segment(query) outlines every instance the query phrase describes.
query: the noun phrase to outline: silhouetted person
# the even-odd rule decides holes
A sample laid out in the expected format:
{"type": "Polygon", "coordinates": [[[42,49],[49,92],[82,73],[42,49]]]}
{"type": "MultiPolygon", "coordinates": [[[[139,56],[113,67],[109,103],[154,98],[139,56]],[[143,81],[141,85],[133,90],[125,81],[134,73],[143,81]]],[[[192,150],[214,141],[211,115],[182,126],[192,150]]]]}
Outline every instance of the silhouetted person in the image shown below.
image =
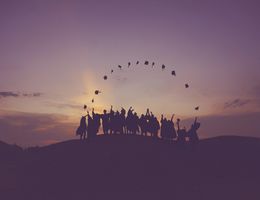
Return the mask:
{"type": "Polygon", "coordinates": [[[162,139],[166,139],[167,137],[167,120],[163,115],[162,113],[161,118],[161,137],[162,139]]]}
{"type": "Polygon", "coordinates": [[[168,120],[161,115],[161,135],[162,139],[168,140],[171,141],[177,136],[176,133],[174,126],[173,119],[174,115],[172,115],[171,120],[168,120]]]}
{"type": "Polygon", "coordinates": [[[80,121],[80,125],[77,130],[76,133],[76,135],[80,135],[80,139],[86,139],[87,130],[86,117],[87,116],[82,116],[80,121]]]}
{"type": "Polygon", "coordinates": [[[148,124],[150,131],[152,137],[158,137],[158,132],[160,128],[160,125],[158,120],[151,112],[150,120],[149,118],[148,124]]]}
{"type": "Polygon", "coordinates": [[[133,124],[133,111],[132,107],[130,107],[127,113],[126,122],[126,128],[127,130],[126,134],[132,134],[134,129],[133,124]]]}
{"type": "Polygon", "coordinates": [[[95,136],[94,131],[94,121],[92,117],[90,116],[89,111],[87,116],[88,118],[88,127],[87,125],[88,138],[93,138],[94,134],[95,136]]]}
{"type": "Polygon", "coordinates": [[[184,128],[181,129],[180,126],[180,120],[178,117],[177,122],[177,143],[180,144],[184,144],[186,140],[185,139],[185,138],[187,134],[186,129],[184,128]]]}
{"type": "Polygon", "coordinates": [[[133,115],[132,118],[133,116],[132,121],[133,133],[135,136],[138,132],[139,134],[139,128],[138,124],[139,118],[136,112],[135,111],[133,115]]]}
{"type": "Polygon", "coordinates": [[[198,122],[197,121],[197,117],[196,117],[193,124],[191,126],[190,130],[188,132],[189,141],[191,144],[195,144],[198,143],[199,139],[197,132],[197,131],[200,127],[200,123],[198,122]]]}
{"type": "Polygon", "coordinates": [[[102,115],[101,116],[102,122],[103,132],[106,136],[108,134],[109,126],[109,115],[106,110],[104,110],[102,115]]]}
{"type": "Polygon", "coordinates": [[[168,128],[167,132],[169,133],[169,138],[168,139],[172,141],[174,139],[177,137],[176,131],[174,125],[173,119],[174,117],[174,113],[171,118],[171,120],[168,120],[168,128]]]}
{"type": "Polygon", "coordinates": [[[141,135],[146,136],[147,134],[147,126],[148,126],[146,117],[143,113],[139,119],[139,122],[138,123],[140,127],[140,129],[141,135]]]}
{"type": "Polygon", "coordinates": [[[147,108],[145,116],[146,128],[146,137],[148,135],[148,131],[151,135],[152,133],[151,134],[152,131],[152,127],[151,129],[152,126],[151,121],[151,117],[150,113],[149,108],[147,108]]]}
{"type": "Polygon", "coordinates": [[[120,113],[118,112],[120,111],[116,111],[114,118],[114,130],[115,134],[123,134],[123,130],[124,120],[120,113]]]}
{"type": "Polygon", "coordinates": [[[120,117],[119,115],[120,119],[120,133],[122,134],[126,133],[126,118],[125,113],[126,115],[126,110],[123,108],[121,108],[120,117]]]}
{"type": "Polygon", "coordinates": [[[96,136],[99,130],[101,124],[100,123],[100,115],[95,113],[94,111],[94,107],[92,110],[93,123],[93,127],[94,135],[96,136]]]}
{"type": "Polygon", "coordinates": [[[109,126],[110,134],[113,134],[115,131],[115,114],[113,110],[113,106],[111,105],[109,116],[109,126]]]}

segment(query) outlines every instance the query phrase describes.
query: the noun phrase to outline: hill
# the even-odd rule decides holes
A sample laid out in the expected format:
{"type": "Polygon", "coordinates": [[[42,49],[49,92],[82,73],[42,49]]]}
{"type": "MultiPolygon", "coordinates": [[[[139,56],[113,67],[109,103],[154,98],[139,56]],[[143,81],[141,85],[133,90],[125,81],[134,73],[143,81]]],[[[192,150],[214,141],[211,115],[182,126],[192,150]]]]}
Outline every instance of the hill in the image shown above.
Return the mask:
{"type": "Polygon", "coordinates": [[[19,156],[22,151],[22,148],[16,145],[11,145],[4,142],[0,141],[0,157],[2,161],[5,160],[5,161],[8,160],[13,160],[15,156],[16,157],[19,156]]]}
{"type": "Polygon", "coordinates": [[[82,199],[181,199],[196,199],[200,200],[207,199],[241,199],[260,200],[259,188],[260,184],[260,139],[243,137],[220,137],[203,140],[195,147],[170,144],[163,141],[148,137],[114,135],[116,136],[99,136],[91,140],[83,141],[75,140],[63,142],[39,148],[33,148],[24,151],[16,162],[16,166],[11,169],[1,164],[1,172],[7,175],[5,182],[1,179],[0,193],[3,199],[82,199]]]}

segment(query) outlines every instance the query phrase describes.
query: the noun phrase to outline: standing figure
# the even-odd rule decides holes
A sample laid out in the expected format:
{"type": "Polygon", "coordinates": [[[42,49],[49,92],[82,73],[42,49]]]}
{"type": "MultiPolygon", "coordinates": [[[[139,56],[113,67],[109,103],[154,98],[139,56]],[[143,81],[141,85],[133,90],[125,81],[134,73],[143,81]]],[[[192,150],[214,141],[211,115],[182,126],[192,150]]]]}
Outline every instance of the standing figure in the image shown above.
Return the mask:
{"type": "Polygon", "coordinates": [[[160,128],[160,126],[159,122],[156,117],[152,114],[151,115],[149,122],[151,125],[150,124],[151,128],[150,126],[151,131],[150,129],[151,135],[153,137],[158,137],[158,132],[160,128]]]}
{"type": "Polygon", "coordinates": [[[90,116],[89,111],[87,117],[88,115],[88,124],[87,128],[88,136],[89,140],[91,138],[93,138],[94,134],[95,136],[94,127],[94,121],[92,117],[90,116]]]}
{"type": "Polygon", "coordinates": [[[188,132],[189,141],[191,144],[195,144],[198,143],[199,139],[197,132],[197,131],[200,127],[200,123],[198,122],[197,121],[197,117],[196,117],[193,124],[191,126],[190,130],[188,132]]]}
{"type": "Polygon", "coordinates": [[[100,115],[95,113],[94,111],[94,107],[92,110],[93,123],[93,127],[94,135],[96,136],[98,134],[100,126],[100,115]]]}
{"type": "Polygon", "coordinates": [[[109,116],[109,126],[110,134],[113,134],[115,131],[115,112],[113,110],[113,106],[111,105],[109,116]]]}
{"type": "Polygon", "coordinates": [[[141,134],[142,136],[146,136],[147,134],[147,122],[146,118],[144,114],[143,113],[139,119],[139,122],[138,122],[140,129],[141,134]]]}
{"type": "Polygon", "coordinates": [[[106,136],[108,134],[109,126],[109,115],[106,110],[103,110],[103,114],[101,115],[102,123],[103,132],[106,136]]]}
{"type": "Polygon", "coordinates": [[[80,126],[77,128],[76,135],[80,135],[80,138],[81,140],[86,139],[87,130],[86,117],[87,116],[82,116],[80,122],[80,126]]]}
{"type": "Polygon", "coordinates": [[[177,137],[176,132],[174,125],[173,119],[174,117],[174,113],[171,118],[171,120],[168,120],[168,125],[169,131],[168,129],[169,137],[170,142],[171,141],[177,137]]]}
{"type": "Polygon", "coordinates": [[[161,118],[161,137],[162,139],[166,139],[167,137],[167,120],[163,115],[162,113],[161,118]]]}
{"type": "Polygon", "coordinates": [[[178,117],[177,122],[177,129],[178,127],[177,132],[177,143],[180,144],[184,144],[186,140],[185,139],[185,138],[187,134],[186,129],[184,128],[181,129],[180,126],[180,120],[178,117]]]}
{"type": "Polygon", "coordinates": [[[122,106],[120,114],[120,132],[121,134],[125,134],[126,132],[126,120],[125,113],[126,115],[126,111],[122,106]]]}

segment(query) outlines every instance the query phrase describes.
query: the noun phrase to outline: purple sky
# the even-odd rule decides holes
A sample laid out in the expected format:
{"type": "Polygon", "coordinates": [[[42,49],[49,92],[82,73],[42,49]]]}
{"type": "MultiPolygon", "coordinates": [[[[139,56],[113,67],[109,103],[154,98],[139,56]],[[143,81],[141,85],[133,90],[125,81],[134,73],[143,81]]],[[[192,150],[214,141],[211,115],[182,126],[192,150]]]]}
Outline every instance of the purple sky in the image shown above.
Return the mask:
{"type": "Polygon", "coordinates": [[[198,114],[203,123],[199,133],[204,137],[228,134],[259,136],[260,132],[259,122],[260,110],[260,22],[259,2],[250,0],[196,1],[186,0],[150,1],[114,1],[40,0],[22,1],[2,0],[0,4],[0,126],[0,140],[25,145],[45,144],[73,137],[79,118],[83,112],[82,105],[86,104],[100,110],[113,104],[116,108],[134,106],[139,113],[145,111],[147,106],[159,116],[162,112],[169,116],[173,113],[185,119],[192,118],[198,114]],[[103,92],[95,99],[95,104],[90,104],[95,89],[99,89],[103,92]],[[127,69],[126,65],[129,61],[135,63],[138,59],[142,64],[127,69]],[[156,63],[155,69],[142,65],[145,60],[156,63]],[[121,71],[117,70],[118,63],[126,68],[121,71]],[[177,77],[170,76],[171,70],[176,70],[177,77]],[[198,104],[201,108],[198,113],[193,110],[198,104]],[[166,64],[166,70],[162,72],[160,65],[166,64]],[[190,85],[189,90],[183,87],[187,81],[190,85]],[[109,75],[106,82],[102,78],[105,74],[109,75]],[[115,73],[110,77],[110,71],[114,67],[115,73]],[[39,119],[35,123],[35,115],[39,119]]]}

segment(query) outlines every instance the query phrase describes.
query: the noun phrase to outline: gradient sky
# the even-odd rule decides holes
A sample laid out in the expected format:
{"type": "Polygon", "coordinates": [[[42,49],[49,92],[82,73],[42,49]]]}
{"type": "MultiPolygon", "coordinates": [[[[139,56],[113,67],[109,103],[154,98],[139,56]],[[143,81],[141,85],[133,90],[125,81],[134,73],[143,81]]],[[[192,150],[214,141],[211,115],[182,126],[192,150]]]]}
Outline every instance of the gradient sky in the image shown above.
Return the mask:
{"type": "Polygon", "coordinates": [[[226,134],[253,136],[260,136],[259,120],[260,116],[260,22],[259,1],[241,0],[212,1],[208,0],[134,1],[121,1],[44,0],[1,0],[0,7],[0,140],[23,145],[41,145],[74,137],[74,131],[83,112],[82,104],[93,106],[99,111],[112,105],[116,108],[134,106],[139,113],[145,111],[147,106],[158,115],[163,113],[169,116],[174,113],[189,122],[189,118],[200,116],[202,123],[200,133],[203,138],[226,134]],[[138,59],[142,64],[146,59],[156,64],[155,69],[142,65],[119,71],[116,67],[119,64],[126,68],[128,61],[136,63],[138,59]],[[95,89],[99,89],[103,92],[95,98],[95,104],[90,104],[95,89]],[[170,76],[171,70],[176,70],[177,77],[170,76]],[[163,72],[160,67],[163,63],[168,68],[163,72]],[[189,90],[183,87],[187,81],[190,85],[189,90]],[[194,107],[200,105],[200,112],[195,112],[194,107]],[[115,68],[115,73],[110,77],[111,68],[115,68]],[[109,75],[107,82],[102,79],[104,75],[109,75]]]}

